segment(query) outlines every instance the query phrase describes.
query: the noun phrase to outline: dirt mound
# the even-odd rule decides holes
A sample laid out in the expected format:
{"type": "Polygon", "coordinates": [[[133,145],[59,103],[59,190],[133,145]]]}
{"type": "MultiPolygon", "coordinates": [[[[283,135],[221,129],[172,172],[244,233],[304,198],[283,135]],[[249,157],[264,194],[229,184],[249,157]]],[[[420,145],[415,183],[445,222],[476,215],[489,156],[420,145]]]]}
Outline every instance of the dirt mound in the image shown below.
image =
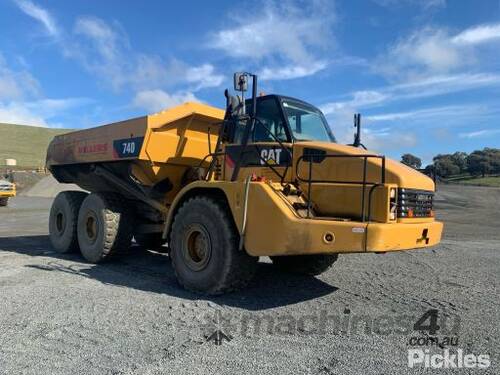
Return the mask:
{"type": "Polygon", "coordinates": [[[21,195],[29,197],[40,197],[51,198],[56,196],[59,192],[67,190],[76,190],[81,191],[83,190],[74,184],[62,184],[56,181],[52,175],[49,175],[43,178],[30,188],[23,192],[21,195]]]}

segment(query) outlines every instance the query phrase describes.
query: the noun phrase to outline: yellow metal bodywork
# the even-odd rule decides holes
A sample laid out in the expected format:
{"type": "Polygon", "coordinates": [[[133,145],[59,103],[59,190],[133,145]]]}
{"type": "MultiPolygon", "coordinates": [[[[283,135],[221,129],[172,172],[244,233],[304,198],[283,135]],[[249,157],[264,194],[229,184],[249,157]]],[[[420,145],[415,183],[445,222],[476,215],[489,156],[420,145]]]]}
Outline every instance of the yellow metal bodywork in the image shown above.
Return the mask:
{"type": "Polygon", "coordinates": [[[69,133],[55,137],[49,146],[47,154],[47,167],[51,170],[60,166],[80,164],[121,162],[125,161],[131,164],[131,174],[145,186],[151,186],[167,177],[173,186],[165,198],[163,204],[170,205],[183,185],[183,177],[188,168],[200,165],[206,166],[208,161],[201,163],[210,150],[215,150],[220,124],[224,116],[224,111],[204,104],[188,102],[170,109],[150,115],[89,129],[69,133]],[[141,146],[138,154],[129,157],[117,154],[114,143],[118,140],[137,139],[141,139],[141,146]]]}
{"type": "MultiPolygon", "coordinates": [[[[430,247],[440,242],[443,224],[434,220],[420,221],[412,223],[387,222],[383,223],[371,222],[345,221],[327,217],[308,219],[300,217],[279,191],[269,183],[261,182],[251,182],[249,187],[247,221],[244,246],[248,253],[255,256],[292,255],[324,253],[383,252],[430,247]],[[333,241],[325,241],[326,234],[333,235],[333,241]]],[[[200,181],[191,183],[180,192],[171,206],[176,207],[186,194],[196,188],[198,194],[203,194],[203,190],[218,189],[225,194],[237,228],[241,233],[243,220],[244,182],[211,181],[211,182],[200,181]]],[[[167,228],[175,216],[175,210],[170,210],[167,222],[167,228]]]]}
{"type": "Polygon", "coordinates": [[[16,195],[16,185],[14,184],[12,184],[12,189],[10,190],[0,190],[0,198],[6,198],[15,197],[16,195]]]}
{"type": "MultiPolygon", "coordinates": [[[[364,194],[365,212],[370,212],[369,220],[360,220],[363,199],[361,183],[348,185],[348,181],[362,181],[363,158],[326,158],[322,161],[311,164],[311,175],[314,180],[337,181],[333,183],[324,182],[312,184],[310,194],[316,217],[305,218],[299,214],[288,197],[283,192],[283,185],[275,183],[279,178],[266,166],[242,167],[237,181],[229,182],[233,170],[222,156],[218,161],[223,171],[214,174],[209,181],[185,182],[185,173],[195,167],[208,165],[207,154],[215,151],[220,123],[225,115],[223,110],[197,103],[186,103],[163,112],[96,128],[57,136],[48,148],[47,163],[50,169],[61,166],[99,162],[103,163],[125,161],[130,164],[130,172],[143,186],[151,186],[167,178],[173,184],[162,202],[167,208],[164,233],[167,237],[177,209],[186,197],[196,194],[210,194],[215,189],[223,193],[229,205],[237,230],[242,232],[245,180],[249,176],[264,177],[264,181],[249,183],[247,224],[244,230],[244,247],[249,254],[256,256],[362,252],[383,252],[432,246],[440,241],[443,225],[432,218],[416,219],[391,219],[389,215],[389,196],[391,189],[402,188],[434,191],[435,186],[432,180],[416,171],[387,158],[385,182],[381,182],[382,160],[373,158],[367,159],[366,181],[381,184],[374,189],[370,204],[368,184],[364,194]],[[113,142],[123,140],[141,138],[141,149],[132,157],[117,155],[113,142]]],[[[275,167],[283,174],[286,170],[285,181],[291,182],[309,175],[309,162],[297,163],[305,148],[323,151],[326,155],[368,155],[368,151],[338,144],[319,142],[297,142],[287,145],[293,153],[291,168],[275,167]]],[[[305,196],[309,195],[309,184],[298,182],[305,196]]]]}

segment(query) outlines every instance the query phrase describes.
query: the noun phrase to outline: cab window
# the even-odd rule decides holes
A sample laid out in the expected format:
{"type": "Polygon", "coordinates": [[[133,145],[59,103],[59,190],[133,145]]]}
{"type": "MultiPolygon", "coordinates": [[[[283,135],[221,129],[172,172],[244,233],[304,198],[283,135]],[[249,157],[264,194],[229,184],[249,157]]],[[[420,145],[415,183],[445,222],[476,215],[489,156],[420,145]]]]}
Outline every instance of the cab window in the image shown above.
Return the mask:
{"type": "MultiPolygon", "coordinates": [[[[286,128],[286,123],[283,118],[282,113],[276,98],[272,97],[267,97],[269,98],[258,99],[257,104],[257,119],[252,134],[250,135],[249,142],[276,142],[275,138],[283,142],[289,141],[286,128]]],[[[242,142],[244,126],[238,126],[235,131],[234,139],[234,143],[238,144],[242,142]]],[[[251,100],[246,101],[246,112],[251,113],[251,100]]]]}
{"type": "Polygon", "coordinates": [[[281,141],[287,141],[288,139],[286,130],[286,126],[281,111],[275,98],[271,97],[257,101],[257,119],[252,136],[252,142],[276,142],[275,138],[281,141]]]}

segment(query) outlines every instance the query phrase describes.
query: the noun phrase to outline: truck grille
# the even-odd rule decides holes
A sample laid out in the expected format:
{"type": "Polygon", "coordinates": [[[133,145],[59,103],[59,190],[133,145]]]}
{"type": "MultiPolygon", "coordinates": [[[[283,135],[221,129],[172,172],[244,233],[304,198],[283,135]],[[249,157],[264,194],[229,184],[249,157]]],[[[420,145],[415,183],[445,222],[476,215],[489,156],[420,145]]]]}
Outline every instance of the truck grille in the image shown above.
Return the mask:
{"type": "Polygon", "coordinates": [[[398,189],[397,216],[400,218],[413,218],[432,217],[434,216],[433,207],[433,199],[434,193],[429,191],[409,189],[400,188],[402,189],[398,189]]]}
{"type": "Polygon", "coordinates": [[[12,191],[13,189],[14,188],[10,185],[0,185],[0,191],[12,191]]]}

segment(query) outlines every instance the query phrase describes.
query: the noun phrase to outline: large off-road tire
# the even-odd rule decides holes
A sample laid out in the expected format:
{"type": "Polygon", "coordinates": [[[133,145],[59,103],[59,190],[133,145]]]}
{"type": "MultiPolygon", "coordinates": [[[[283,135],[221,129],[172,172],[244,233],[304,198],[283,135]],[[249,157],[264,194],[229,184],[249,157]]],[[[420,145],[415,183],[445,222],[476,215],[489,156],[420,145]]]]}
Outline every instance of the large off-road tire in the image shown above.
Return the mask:
{"type": "Polygon", "coordinates": [[[9,197],[8,199],[8,197],[3,197],[5,198],[0,198],[0,206],[7,206],[8,202],[9,197]]]}
{"type": "Polygon", "coordinates": [[[172,226],[170,246],[172,263],[178,282],[185,288],[192,291],[208,294],[220,294],[238,289],[246,285],[254,275],[259,258],[248,255],[245,250],[238,250],[239,236],[231,216],[230,209],[226,204],[212,198],[203,196],[196,196],[183,203],[176,215],[172,226]]]}
{"type": "Polygon", "coordinates": [[[54,200],[50,211],[49,220],[49,237],[53,248],[59,253],[65,253],[76,252],[79,250],[77,234],[77,230],[78,214],[81,204],[88,194],[80,191],[65,191],[59,193],[54,200]]]}
{"type": "Polygon", "coordinates": [[[166,252],[167,247],[163,247],[166,241],[162,237],[162,233],[144,233],[140,234],[135,234],[134,237],[136,243],[143,248],[149,250],[153,250],[161,252],[166,252]]]}
{"type": "Polygon", "coordinates": [[[86,197],[81,206],[78,217],[78,241],[81,253],[84,258],[90,262],[94,263],[98,263],[119,252],[124,252],[128,250],[131,244],[133,229],[133,213],[127,210],[127,206],[120,195],[112,193],[93,193],[86,197]]]}
{"type": "Polygon", "coordinates": [[[280,256],[272,256],[271,259],[274,265],[281,270],[292,273],[307,275],[318,275],[328,270],[338,258],[338,254],[315,254],[311,255],[280,256]]]}

